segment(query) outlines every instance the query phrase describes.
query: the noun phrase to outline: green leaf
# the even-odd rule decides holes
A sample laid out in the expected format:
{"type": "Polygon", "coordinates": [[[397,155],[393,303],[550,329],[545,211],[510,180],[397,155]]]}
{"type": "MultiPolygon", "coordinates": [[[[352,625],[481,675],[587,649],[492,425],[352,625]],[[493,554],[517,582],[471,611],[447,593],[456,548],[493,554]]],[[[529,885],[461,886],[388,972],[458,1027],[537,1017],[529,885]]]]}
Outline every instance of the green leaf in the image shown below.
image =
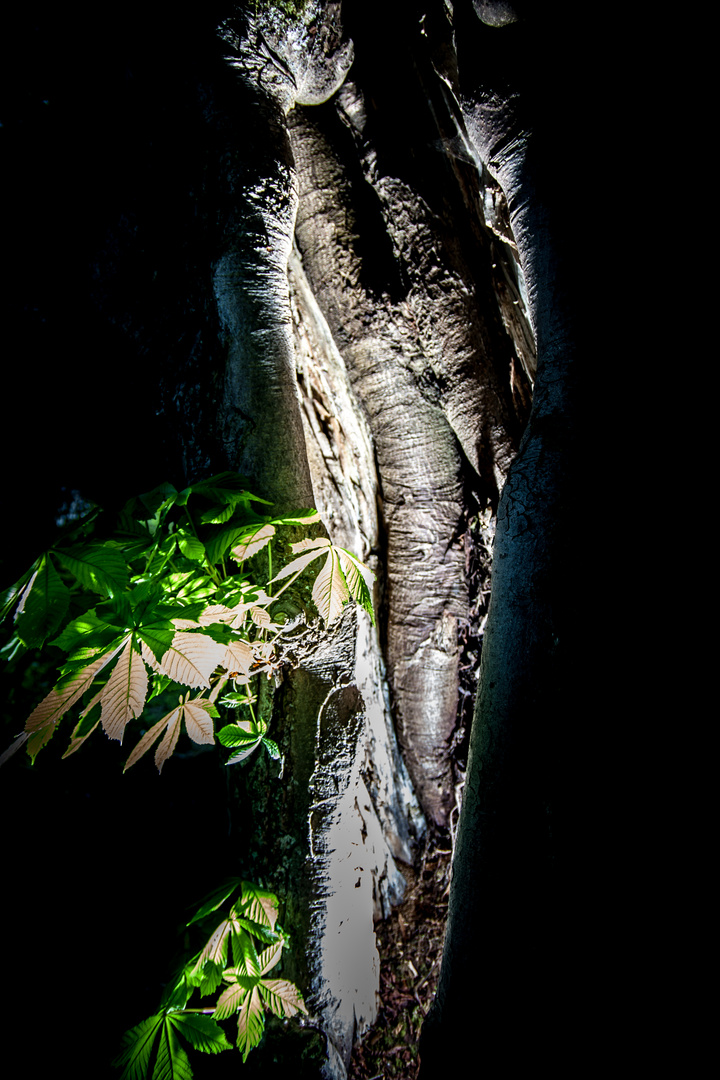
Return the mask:
{"type": "Polygon", "coordinates": [[[70,592],[55,569],[48,555],[43,555],[38,567],[23,590],[15,613],[15,631],[22,642],[28,647],[35,648],[41,647],[47,637],[56,632],[66,614],[70,598],[70,592]]]}
{"type": "Polygon", "coordinates": [[[211,1017],[201,1014],[177,1012],[169,1014],[168,1020],[177,1028],[188,1041],[194,1049],[206,1053],[216,1054],[232,1047],[221,1027],[211,1017]]]}
{"type": "Polygon", "coordinates": [[[38,559],[32,565],[22,576],[19,580],[0,594],[0,622],[4,620],[14,606],[18,601],[29,579],[35,572],[38,568],[38,559]]]}
{"type": "Polygon", "coordinates": [[[191,973],[194,965],[190,963],[184,965],[177,977],[166,986],[161,999],[161,1005],[166,1012],[172,1009],[181,1009],[185,1007],[195,988],[194,983],[191,978],[191,973]]]}
{"type": "Polygon", "coordinates": [[[207,962],[202,969],[199,983],[198,983],[200,995],[205,996],[214,993],[222,981],[223,965],[219,965],[213,962],[207,962]]]}
{"type": "Polygon", "coordinates": [[[157,1014],[145,1020],[124,1034],[121,1051],[112,1063],[115,1067],[124,1068],[120,1080],[147,1080],[150,1076],[150,1062],[153,1046],[164,1019],[162,1014],[157,1014]]]}
{"type": "Polygon", "coordinates": [[[288,513],[276,518],[272,518],[273,524],[292,524],[297,523],[306,525],[321,522],[321,517],[317,510],[312,508],[305,508],[288,513]]]}
{"type": "Polygon", "coordinates": [[[170,648],[176,632],[171,621],[163,621],[140,626],[136,631],[137,637],[147,645],[159,663],[170,648]]]}
{"type": "Polygon", "coordinates": [[[72,572],[83,586],[111,598],[129,587],[129,574],[127,565],[120,551],[110,544],[89,544],[71,549],[56,549],[53,553],[64,566],[72,572]]]}
{"type": "Polygon", "coordinates": [[[85,612],[68,623],[60,635],[50,643],[73,656],[79,649],[88,650],[89,656],[91,651],[106,647],[118,633],[118,627],[110,625],[103,619],[99,617],[94,608],[85,612]]]}
{"type": "Polygon", "coordinates": [[[216,733],[218,739],[222,745],[228,747],[243,746],[247,747],[250,744],[256,744],[262,736],[262,732],[257,730],[256,725],[251,721],[244,721],[242,727],[238,724],[234,724],[224,727],[216,733]]]}
{"type": "Polygon", "coordinates": [[[370,615],[373,625],[375,625],[375,618],[372,597],[372,585],[375,579],[375,573],[364,565],[349,552],[344,549],[337,549],[346,581],[351,594],[358,604],[370,615]]]}
{"type": "Polygon", "coordinates": [[[164,482],[151,491],[140,496],[140,500],[152,516],[156,516],[161,509],[167,508],[177,501],[178,492],[176,488],[168,482],[164,482]]]}
{"type": "Polygon", "coordinates": [[[184,556],[194,562],[202,562],[205,558],[205,548],[203,544],[193,533],[188,530],[180,528],[177,534],[178,543],[181,551],[184,556]]]}
{"type": "Polygon", "coordinates": [[[282,756],[278,745],[272,740],[264,736],[261,741],[272,760],[279,760],[282,756]]]}
{"type": "Polygon", "coordinates": [[[233,929],[231,940],[234,963],[237,969],[237,975],[247,976],[253,978],[259,978],[261,974],[261,968],[257,952],[251,936],[245,929],[241,929],[236,925],[233,929]]]}
{"type": "Polygon", "coordinates": [[[192,1080],[193,1075],[189,1060],[185,1051],[182,1047],[173,1028],[173,1020],[174,1014],[170,1013],[164,1019],[160,1033],[160,1037],[152,1080],[192,1080]]]}
{"type": "Polygon", "coordinates": [[[220,562],[230,548],[239,543],[243,543],[243,538],[250,537],[265,523],[261,522],[250,525],[246,522],[234,524],[213,534],[206,542],[207,559],[213,564],[220,562]]]}
{"type": "Polygon", "coordinates": [[[204,513],[199,517],[202,524],[219,524],[227,522],[233,515],[235,511],[235,504],[231,502],[221,508],[214,508],[204,513]]]}
{"type": "Polygon", "coordinates": [[[198,910],[186,925],[189,926],[203,919],[222,905],[243,882],[240,878],[234,877],[229,879],[206,897],[198,910]]]}
{"type": "Polygon", "coordinates": [[[252,696],[248,697],[248,695],[240,692],[230,692],[223,695],[219,700],[219,704],[228,707],[236,707],[244,705],[254,704],[257,700],[256,696],[252,696]]]}
{"type": "Polygon", "coordinates": [[[227,471],[204,480],[193,483],[181,493],[186,502],[190,494],[198,494],[208,499],[222,504],[243,502],[244,503],[256,502],[268,505],[273,505],[266,500],[254,495],[246,490],[247,479],[236,473],[227,471]]]}

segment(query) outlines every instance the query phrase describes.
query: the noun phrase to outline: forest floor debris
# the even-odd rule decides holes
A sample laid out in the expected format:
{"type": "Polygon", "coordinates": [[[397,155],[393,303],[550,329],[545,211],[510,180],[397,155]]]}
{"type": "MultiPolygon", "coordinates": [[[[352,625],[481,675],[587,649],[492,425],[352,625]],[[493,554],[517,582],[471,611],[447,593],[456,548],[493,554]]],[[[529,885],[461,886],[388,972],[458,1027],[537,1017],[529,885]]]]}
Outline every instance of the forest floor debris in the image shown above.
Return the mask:
{"type": "Polygon", "coordinates": [[[376,925],[377,943],[381,961],[380,982],[380,1007],[377,1021],[372,1029],[354,1049],[347,1080],[415,1080],[419,1066],[418,1044],[421,1026],[433,1000],[439,975],[447,911],[451,854],[448,839],[437,838],[430,842],[416,868],[401,866],[408,885],[403,900],[390,917],[376,925]]]}

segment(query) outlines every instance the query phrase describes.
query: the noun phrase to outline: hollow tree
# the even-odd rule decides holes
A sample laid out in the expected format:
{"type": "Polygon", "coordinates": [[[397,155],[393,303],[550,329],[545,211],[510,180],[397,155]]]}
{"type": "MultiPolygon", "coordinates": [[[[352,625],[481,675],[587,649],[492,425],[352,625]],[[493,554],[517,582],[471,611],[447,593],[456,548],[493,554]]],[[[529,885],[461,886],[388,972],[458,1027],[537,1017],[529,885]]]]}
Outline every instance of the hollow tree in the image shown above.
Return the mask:
{"type": "MultiPolygon", "coordinates": [[[[395,5],[309,0],[305,3],[227,4],[198,15],[125,7],[121,22],[97,26],[97,46],[84,54],[57,13],[23,25],[24,43],[53,38],[37,83],[25,76],[32,100],[8,135],[15,162],[10,188],[34,240],[12,252],[21,272],[10,298],[21,312],[28,351],[46,374],[43,387],[32,386],[33,368],[17,368],[16,398],[33,398],[34,436],[48,464],[30,499],[28,469],[18,469],[13,497],[27,526],[13,557],[40,546],[64,488],[112,504],[167,477],[178,484],[225,469],[237,470],[280,509],[317,505],[331,540],[355,552],[378,570],[379,633],[348,609],[335,632],[309,643],[274,694],[275,736],[285,752],[289,782],[278,786],[260,765],[230,800],[244,830],[227,855],[287,897],[286,920],[295,934],[289,972],[302,984],[320,1036],[318,1075],[343,1077],[352,1045],[376,1016],[377,968],[372,916],[386,915],[403,890],[402,868],[426,828],[448,828],[461,786],[453,756],[468,628],[478,637],[478,605],[468,580],[473,514],[500,504],[494,594],[472,766],[500,779],[496,804],[471,771],[457,863],[454,926],[479,923],[462,900],[499,869],[501,884],[488,902],[497,917],[520,879],[504,875],[513,851],[524,868],[546,859],[548,794],[531,767],[540,743],[523,733],[534,700],[539,711],[570,661],[554,657],[557,628],[573,624],[566,579],[557,569],[568,549],[552,530],[568,516],[572,430],[572,304],[557,304],[556,229],[541,165],[551,159],[522,113],[537,65],[511,4],[409,2],[395,5]],[[474,832],[489,814],[500,822],[495,863],[478,866],[467,853],[486,844],[474,832]],[[72,171],[47,173],[47,159],[67,161],[72,171]],[[497,761],[482,747],[497,734],[497,761]]],[[[462,1000],[473,974],[452,967],[459,948],[451,932],[442,1001],[462,1000]]],[[[248,1068],[271,1068],[273,1047],[250,1059],[248,1068]]],[[[558,83],[551,78],[535,103],[541,115],[558,83]]],[[[8,428],[11,446],[22,444],[20,424],[8,428]]],[[[435,1060],[430,1023],[425,1068],[435,1060]]],[[[473,937],[468,956],[483,953],[473,937]]]]}

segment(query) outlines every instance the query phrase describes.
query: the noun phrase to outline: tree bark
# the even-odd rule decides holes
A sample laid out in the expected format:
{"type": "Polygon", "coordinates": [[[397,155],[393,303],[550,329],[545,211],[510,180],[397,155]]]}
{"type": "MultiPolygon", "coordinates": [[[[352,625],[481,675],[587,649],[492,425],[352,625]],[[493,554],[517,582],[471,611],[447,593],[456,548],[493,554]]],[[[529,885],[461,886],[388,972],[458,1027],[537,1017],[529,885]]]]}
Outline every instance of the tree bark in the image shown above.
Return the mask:
{"type": "Polygon", "coordinates": [[[590,347],[578,283],[578,226],[585,212],[578,185],[584,148],[574,137],[568,97],[581,89],[559,56],[560,11],[506,20],[508,4],[455,5],[456,71],[448,76],[473,146],[504,191],[525,279],[537,345],[537,370],[530,418],[500,499],[493,557],[493,582],[455,857],[443,962],[436,999],[422,1033],[422,1078],[442,1075],[448,1039],[470,1047],[478,1016],[484,1023],[483,1051],[491,1069],[502,1054],[505,1068],[521,1068],[550,1054],[562,1069],[571,1064],[577,1043],[566,1038],[568,1028],[588,1033],[594,999],[583,965],[595,954],[582,921],[597,917],[594,902],[582,892],[588,885],[583,847],[592,850],[587,722],[593,709],[577,710],[592,644],[586,605],[584,558],[588,549],[582,480],[590,476],[588,449],[580,436],[581,418],[587,415],[590,347]]]}
{"type": "MultiPolygon", "coordinates": [[[[52,464],[43,529],[55,513],[59,486],[116,504],[166,478],[178,484],[231,467],[281,509],[317,505],[329,536],[378,570],[379,630],[348,610],[332,635],[307,634],[281,686],[267,685],[265,707],[287,761],[282,781],[262,763],[234,792],[228,868],[276,887],[286,901],[285,925],[294,933],[288,972],[299,980],[313,1017],[309,1028],[279,1026],[244,1067],[268,1075],[277,1057],[313,1042],[303,1075],[343,1078],[353,1043],[374,1021],[378,983],[373,918],[385,917],[403,892],[402,871],[427,828],[448,828],[464,776],[457,764],[460,668],[471,665],[461,645],[478,610],[467,573],[472,513],[500,502],[493,606],[457,862],[445,981],[436,1017],[445,1030],[449,1009],[471,1024],[462,997],[475,974],[452,957],[486,947],[489,925],[519,913],[516,888],[545,879],[547,778],[537,779],[535,763],[552,755],[527,716],[544,710],[567,666],[562,641],[572,623],[562,537],[572,506],[573,321],[562,276],[573,263],[557,246],[558,226],[549,211],[562,195],[542,188],[524,120],[506,119],[503,74],[490,67],[487,86],[473,81],[476,55],[494,56],[476,36],[473,7],[456,3],[456,36],[443,3],[365,4],[310,0],[300,15],[287,16],[271,5],[231,5],[182,30],[166,12],[149,27],[134,8],[102,60],[88,61],[95,97],[78,114],[70,144],[79,175],[98,176],[90,210],[72,183],[39,185],[44,205],[38,235],[55,251],[72,251],[64,282],[61,255],[53,255],[51,283],[32,266],[28,322],[37,354],[73,339],[76,367],[48,384],[35,434],[47,458],[62,445],[68,410],[80,411],[78,386],[93,390],[92,454],[76,435],[52,464]],[[501,877],[514,858],[522,869],[483,894],[487,909],[476,916],[477,881],[501,877]],[[526,301],[532,315],[542,358],[538,368],[526,301]],[[496,833],[484,830],[488,815],[501,822],[496,833]],[[73,228],[58,225],[69,205],[73,228]],[[478,937],[453,937],[472,925],[478,937]]],[[[50,142],[59,150],[69,102],[86,102],[87,89],[54,72],[60,99],[50,142]]],[[[513,11],[506,5],[479,5],[505,24],[513,11]]],[[[18,548],[41,544],[34,521],[18,548]]],[[[31,396],[30,373],[23,372],[17,394],[31,396]]],[[[551,747],[565,732],[561,719],[550,734],[551,747]]],[[[19,419],[9,442],[23,444],[19,419]]],[[[27,171],[42,163],[35,149],[27,171]]]]}

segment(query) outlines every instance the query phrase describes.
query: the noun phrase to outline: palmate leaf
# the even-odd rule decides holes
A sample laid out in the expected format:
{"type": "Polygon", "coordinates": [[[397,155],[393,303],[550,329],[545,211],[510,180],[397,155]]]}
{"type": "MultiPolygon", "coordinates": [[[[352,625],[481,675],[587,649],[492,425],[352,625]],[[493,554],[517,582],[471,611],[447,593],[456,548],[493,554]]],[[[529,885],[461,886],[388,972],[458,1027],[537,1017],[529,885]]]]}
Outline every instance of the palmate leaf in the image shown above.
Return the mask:
{"type": "Polygon", "coordinates": [[[228,766],[240,764],[251,756],[258,748],[262,740],[257,738],[237,752],[225,763],[228,766]]]}
{"type": "Polygon", "coordinates": [[[229,673],[232,678],[237,678],[238,674],[249,676],[251,667],[255,661],[254,653],[249,643],[241,639],[229,643],[222,665],[229,673]]]}
{"type": "Polygon", "coordinates": [[[245,747],[251,743],[257,742],[267,730],[267,723],[259,717],[255,720],[249,719],[241,720],[233,724],[223,727],[217,734],[218,739],[223,746],[230,747],[241,746],[245,747]]]}
{"type": "Polygon", "coordinates": [[[146,508],[152,516],[156,516],[160,510],[164,509],[172,505],[176,501],[178,494],[177,490],[170,482],[164,482],[151,491],[139,496],[140,501],[146,508]]]}
{"type": "MultiPolygon", "coordinates": [[[[160,736],[161,732],[177,721],[179,727],[179,710],[175,709],[167,714],[144,734],[137,744],[125,763],[123,771],[125,772],[137,762],[147,751],[160,736]]],[[[160,771],[165,758],[158,767],[159,772],[160,771]]]]}
{"type": "Polygon", "coordinates": [[[170,619],[141,625],[137,630],[137,635],[154,659],[155,665],[149,661],[144,648],[143,656],[154,670],[160,670],[159,666],[164,656],[170,649],[177,631],[170,619]]]}
{"type": "Polygon", "coordinates": [[[197,744],[214,744],[214,730],[211,710],[218,714],[211,702],[202,699],[196,699],[185,702],[183,708],[183,718],[188,736],[197,744]]]}
{"type": "Polygon", "coordinates": [[[230,933],[236,926],[235,920],[231,916],[220,923],[213,932],[199,956],[198,963],[200,968],[208,961],[218,965],[221,970],[226,966],[230,933]]]}
{"type": "MultiPolygon", "coordinates": [[[[255,534],[264,527],[267,523],[262,520],[250,523],[246,521],[232,523],[226,528],[214,533],[206,542],[206,549],[208,560],[214,564],[220,562],[230,548],[245,543],[251,543],[255,534]]],[[[271,533],[259,545],[256,550],[260,550],[271,539],[271,533]]]]}
{"type": "Polygon", "coordinates": [[[56,632],[66,614],[70,598],[70,592],[55,569],[49,556],[43,555],[38,567],[21,593],[15,616],[15,631],[22,642],[30,648],[39,648],[48,637],[56,632]]]}
{"type": "Polygon", "coordinates": [[[264,736],[261,741],[271,759],[276,760],[280,760],[282,756],[279,748],[276,742],[264,736]]]}
{"type": "Polygon", "coordinates": [[[89,650],[107,648],[118,633],[117,626],[110,625],[103,619],[98,616],[96,609],[92,608],[69,622],[63,630],[50,644],[59,648],[72,656],[82,649],[89,650]]]}
{"type": "Polygon", "coordinates": [[[100,710],[99,705],[100,691],[83,711],[73,732],[67,749],[63,755],[63,760],[75,753],[85,742],[99,725],[100,721],[100,710]]]}
{"type": "Polygon", "coordinates": [[[181,710],[179,709],[170,715],[165,734],[156,750],[155,757],[155,763],[159,773],[161,773],[164,764],[172,755],[176,747],[181,727],[181,710]]]}
{"type": "Polygon", "coordinates": [[[21,595],[30,579],[38,568],[38,560],[24,573],[20,579],[11,586],[0,593],[0,622],[2,622],[19,601],[21,595]]]}
{"type": "Polygon", "coordinates": [[[174,1014],[170,1013],[164,1017],[160,1030],[159,1042],[152,1080],[192,1080],[193,1075],[189,1060],[185,1051],[181,1045],[174,1029],[174,1014]]]}

